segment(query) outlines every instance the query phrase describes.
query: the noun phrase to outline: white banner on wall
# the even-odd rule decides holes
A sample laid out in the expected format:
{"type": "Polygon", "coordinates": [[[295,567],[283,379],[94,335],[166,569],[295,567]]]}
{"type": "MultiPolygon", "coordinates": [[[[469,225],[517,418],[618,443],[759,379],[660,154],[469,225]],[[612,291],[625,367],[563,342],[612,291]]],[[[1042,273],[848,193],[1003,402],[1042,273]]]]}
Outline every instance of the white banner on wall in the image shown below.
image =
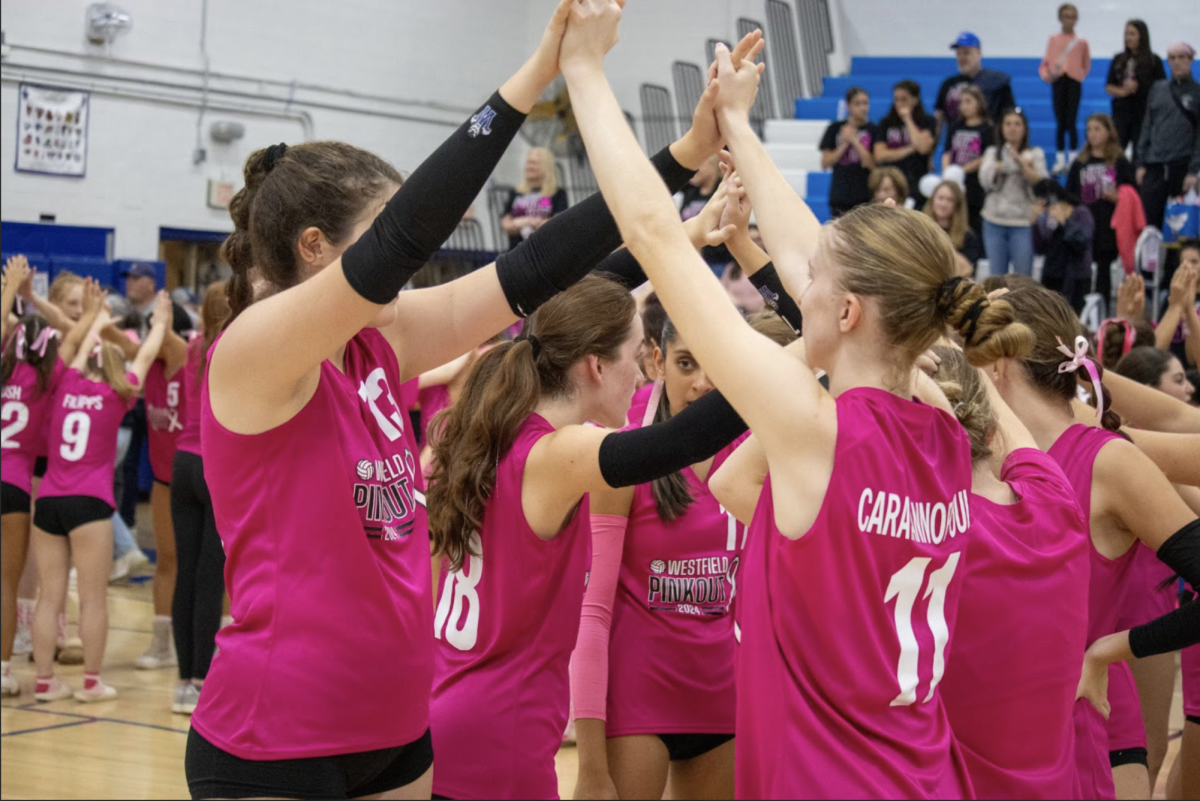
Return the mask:
{"type": "Polygon", "coordinates": [[[21,84],[19,88],[20,100],[17,117],[17,140],[15,166],[16,171],[75,177],[85,177],[87,163],[90,92],[27,84],[21,84]]]}

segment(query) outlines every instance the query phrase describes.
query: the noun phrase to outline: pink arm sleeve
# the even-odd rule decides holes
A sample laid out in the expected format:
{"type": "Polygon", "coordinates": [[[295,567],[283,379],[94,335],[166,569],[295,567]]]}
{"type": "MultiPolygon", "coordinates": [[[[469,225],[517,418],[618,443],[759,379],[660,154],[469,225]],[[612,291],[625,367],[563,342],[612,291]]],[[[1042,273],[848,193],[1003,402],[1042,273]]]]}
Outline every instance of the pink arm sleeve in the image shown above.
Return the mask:
{"type": "Polygon", "coordinates": [[[584,599],[577,645],[572,657],[570,669],[574,718],[606,720],[606,712],[609,654],[609,638],[615,595],[628,519],[622,516],[593,514],[590,518],[593,538],[592,566],[584,599]]]}

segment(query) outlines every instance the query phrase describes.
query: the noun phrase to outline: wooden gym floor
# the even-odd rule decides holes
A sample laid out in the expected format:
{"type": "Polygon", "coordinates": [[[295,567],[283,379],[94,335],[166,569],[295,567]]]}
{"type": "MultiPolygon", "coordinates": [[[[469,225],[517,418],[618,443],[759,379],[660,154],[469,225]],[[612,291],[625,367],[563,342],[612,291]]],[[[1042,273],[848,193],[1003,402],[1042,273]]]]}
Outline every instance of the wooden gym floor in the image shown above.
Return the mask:
{"type": "MultiPolygon", "coordinates": [[[[32,696],[35,673],[32,663],[21,657],[13,658],[14,674],[20,679],[22,695],[5,700],[0,711],[0,799],[87,799],[188,798],[183,762],[188,720],[169,711],[176,675],[174,670],[136,671],[132,664],[150,642],[153,614],[149,582],[137,585],[115,586],[110,591],[110,625],[105,678],[121,695],[111,702],[83,705],[71,700],[37,705],[32,696]]],[[[1154,798],[1164,798],[1165,780],[1179,748],[1179,731],[1183,721],[1178,678],[1171,718],[1171,744],[1154,798]]],[[[570,798],[574,788],[577,760],[574,746],[565,746],[558,754],[559,786],[561,797],[570,798]]],[[[58,675],[77,690],[82,684],[82,667],[58,668],[58,675]]]]}

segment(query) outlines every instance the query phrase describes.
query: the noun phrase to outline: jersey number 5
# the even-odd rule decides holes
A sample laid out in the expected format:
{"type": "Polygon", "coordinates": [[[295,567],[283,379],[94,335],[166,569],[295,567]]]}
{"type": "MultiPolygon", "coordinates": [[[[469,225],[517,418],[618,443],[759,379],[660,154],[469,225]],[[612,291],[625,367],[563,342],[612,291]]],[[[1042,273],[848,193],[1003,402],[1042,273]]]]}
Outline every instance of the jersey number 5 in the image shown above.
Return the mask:
{"type": "MultiPolygon", "coordinates": [[[[891,702],[890,706],[907,706],[916,702],[919,677],[920,647],[914,630],[913,611],[931,559],[927,557],[914,557],[902,568],[892,575],[884,595],[884,604],[895,600],[894,620],[900,648],[896,677],[900,692],[891,702]]],[[[950,635],[945,616],[945,596],[961,556],[960,552],[951,555],[943,566],[931,572],[922,598],[929,600],[927,612],[927,624],[934,641],[933,668],[929,691],[922,703],[930,701],[945,672],[945,649],[950,635]]]]}

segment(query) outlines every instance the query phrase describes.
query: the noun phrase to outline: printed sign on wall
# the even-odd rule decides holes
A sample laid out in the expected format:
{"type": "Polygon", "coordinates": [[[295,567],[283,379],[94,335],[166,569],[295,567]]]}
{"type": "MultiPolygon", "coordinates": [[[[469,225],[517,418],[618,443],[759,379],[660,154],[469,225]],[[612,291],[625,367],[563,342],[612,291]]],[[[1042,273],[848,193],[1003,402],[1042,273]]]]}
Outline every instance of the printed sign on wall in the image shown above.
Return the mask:
{"type": "Polygon", "coordinates": [[[15,167],[16,171],[76,177],[84,177],[86,173],[88,140],[88,125],[90,98],[90,92],[21,83],[19,90],[20,101],[17,117],[17,141],[15,167]]]}

